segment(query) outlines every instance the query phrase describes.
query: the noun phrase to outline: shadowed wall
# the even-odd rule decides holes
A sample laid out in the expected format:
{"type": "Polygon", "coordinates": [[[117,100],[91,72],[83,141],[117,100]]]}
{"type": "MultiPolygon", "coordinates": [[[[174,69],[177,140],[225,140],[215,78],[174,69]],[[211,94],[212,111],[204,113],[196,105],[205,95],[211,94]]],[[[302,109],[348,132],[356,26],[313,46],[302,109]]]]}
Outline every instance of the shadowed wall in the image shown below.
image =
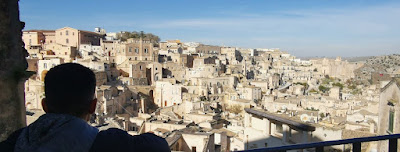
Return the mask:
{"type": "Polygon", "coordinates": [[[19,11],[18,0],[0,0],[0,142],[6,139],[10,133],[22,127],[26,126],[24,99],[24,82],[28,75],[25,71],[27,67],[27,63],[25,58],[27,54],[26,50],[24,49],[21,35],[21,31],[25,24],[19,20],[19,11]]]}

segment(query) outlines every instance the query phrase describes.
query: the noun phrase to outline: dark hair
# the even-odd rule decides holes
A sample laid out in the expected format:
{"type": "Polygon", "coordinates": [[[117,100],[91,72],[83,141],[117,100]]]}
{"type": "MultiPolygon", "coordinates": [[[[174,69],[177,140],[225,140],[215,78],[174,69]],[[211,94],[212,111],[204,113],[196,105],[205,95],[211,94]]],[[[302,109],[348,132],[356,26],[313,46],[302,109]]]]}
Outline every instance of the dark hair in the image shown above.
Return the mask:
{"type": "Polygon", "coordinates": [[[89,108],[91,102],[94,98],[95,89],[96,85],[96,80],[95,75],[92,70],[79,64],[73,63],[67,63],[56,66],[48,71],[45,77],[45,90],[46,104],[48,108],[48,112],[53,113],[59,113],[70,114],[76,116],[81,116],[87,112],[89,108]]]}

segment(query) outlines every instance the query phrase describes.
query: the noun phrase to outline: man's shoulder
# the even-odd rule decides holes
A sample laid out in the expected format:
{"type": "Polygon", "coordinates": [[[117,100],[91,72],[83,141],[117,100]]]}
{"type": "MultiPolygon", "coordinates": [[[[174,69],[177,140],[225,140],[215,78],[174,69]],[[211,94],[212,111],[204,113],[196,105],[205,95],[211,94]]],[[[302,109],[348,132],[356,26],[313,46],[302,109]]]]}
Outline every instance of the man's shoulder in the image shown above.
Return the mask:
{"type": "Polygon", "coordinates": [[[147,133],[133,136],[129,134],[125,131],[120,129],[112,128],[107,130],[101,131],[98,133],[96,138],[92,146],[91,151],[147,151],[170,151],[169,147],[165,139],[150,133],[147,133]]]}

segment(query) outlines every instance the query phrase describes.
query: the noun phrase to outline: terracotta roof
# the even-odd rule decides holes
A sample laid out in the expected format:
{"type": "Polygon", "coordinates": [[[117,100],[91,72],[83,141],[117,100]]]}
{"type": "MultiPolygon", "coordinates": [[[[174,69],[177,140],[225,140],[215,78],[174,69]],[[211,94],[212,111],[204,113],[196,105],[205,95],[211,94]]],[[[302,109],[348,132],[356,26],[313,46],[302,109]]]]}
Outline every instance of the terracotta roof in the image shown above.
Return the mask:
{"type": "Polygon", "coordinates": [[[55,32],[55,30],[38,30],[34,29],[32,30],[26,30],[22,32],[55,32]]]}
{"type": "Polygon", "coordinates": [[[92,34],[99,35],[105,35],[103,34],[94,32],[82,30],[78,30],[78,31],[92,34]]]}

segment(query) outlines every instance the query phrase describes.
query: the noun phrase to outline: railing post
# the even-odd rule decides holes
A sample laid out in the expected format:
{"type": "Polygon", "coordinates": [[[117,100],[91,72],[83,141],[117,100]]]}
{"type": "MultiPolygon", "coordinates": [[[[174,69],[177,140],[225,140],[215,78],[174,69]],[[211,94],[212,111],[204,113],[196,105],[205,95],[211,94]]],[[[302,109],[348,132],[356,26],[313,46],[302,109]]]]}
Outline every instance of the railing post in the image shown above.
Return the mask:
{"type": "Polygon", "coordinates": [[[389,152],[397,152],[397,147],[398,143],[397,140],[399,139],[395,138],[391,138],[393,139],[389,139],[389,152]]]}
{"type": "Polygon", "coordinates": [[[353,152],[361,152],[361,142],[355,142],[357,143],[353,143],[353,152]]]}
{"type": "Polygon", "coordinates": [[[320,147],[316,147],[316,152],[324,152],[324,147],[322,146],[320,147]]]}

